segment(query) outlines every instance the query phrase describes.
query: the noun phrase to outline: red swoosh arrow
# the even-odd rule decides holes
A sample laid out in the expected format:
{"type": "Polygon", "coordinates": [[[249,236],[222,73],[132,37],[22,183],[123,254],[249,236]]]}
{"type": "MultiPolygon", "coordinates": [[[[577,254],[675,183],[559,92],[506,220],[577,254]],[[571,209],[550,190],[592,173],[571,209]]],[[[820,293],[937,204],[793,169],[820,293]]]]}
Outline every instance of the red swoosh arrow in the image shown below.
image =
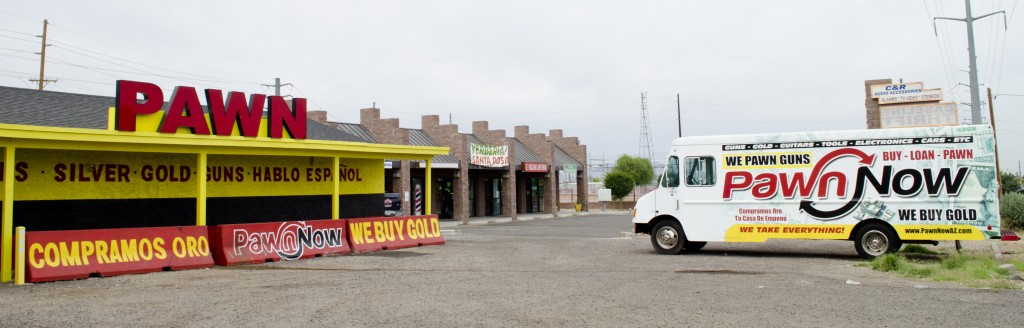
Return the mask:
{"type": "Polygon", "coordinates": [[[855,156],[862,159],[858,162],[864,165],[871,165],[875,159],[875,155],[868,155],[859,149],[853,148],[841,148],[824,155],[814,167],[808,181],[815,183],[814,186],[817,187],[815,182],[823,169],[831,162],[841,157],[848,156],[855,156]]]}

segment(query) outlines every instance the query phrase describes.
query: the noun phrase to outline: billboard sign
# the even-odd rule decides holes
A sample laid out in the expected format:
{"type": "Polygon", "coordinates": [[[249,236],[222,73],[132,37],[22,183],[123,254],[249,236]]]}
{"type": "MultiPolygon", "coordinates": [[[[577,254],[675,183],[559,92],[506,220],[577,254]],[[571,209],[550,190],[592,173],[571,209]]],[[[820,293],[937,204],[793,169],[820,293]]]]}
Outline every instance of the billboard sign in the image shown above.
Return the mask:
{"type": "Polygon", "coordinates": [[[885,96],[917,94],[923,91],[923,82],[912,82],[910,83],[887,84],[877,85],[872,85],[870,88],[872,98],[877,98],[885,96]]]}
{"type": "Polygon", "coordinates": [[[509,155],[508,146],[495,146],[475,144],[470,144],[470,163],[476,165],[488,167],[505,167],[509,165],[509,155]]]}
{"type": "Polygon", "coordinates": [[[563,165],[563,171],[572,176],[575,176],[577,171],[577,166],[574,164],[567,164],[563,165]]]}
{"type": "Polygon", "coordinates": [[[541,162],[522,162],[522,168],[523,172],[548,172],[548,164],[541,162]]]}
{"type": "Polygon", "coordinates": [[[878,103],[881,104],[908,103],[915,102],[925,102],[932,101],[937,102],[943,100],[943,91],[939,88],[932,89],[925,89],[918,93],[900,94],[887,95],[878,97],[878,103]]]}
{"type": "Polygon", "coordinates": [[[939,126],[954,126],[959,124],[956,104],[952,102],[943,102],[941,103],[935,103],[895,106],[884,106],[879,108],[880,122],[881,128],[916,127],[939,126]]]}

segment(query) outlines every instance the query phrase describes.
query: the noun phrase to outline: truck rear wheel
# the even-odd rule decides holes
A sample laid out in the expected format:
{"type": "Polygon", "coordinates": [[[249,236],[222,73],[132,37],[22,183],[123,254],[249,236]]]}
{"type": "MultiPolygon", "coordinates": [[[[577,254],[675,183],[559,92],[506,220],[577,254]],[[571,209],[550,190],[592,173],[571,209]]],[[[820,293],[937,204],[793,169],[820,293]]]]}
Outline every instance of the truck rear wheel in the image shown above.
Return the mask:
{"type": "Polygon", "coordinates": [[[665,220],[656,224],[651,235],[651,241],[653,246],[657,253],[667,255],[675,255],[681,253],[687,241],[680,225],[674,220],[665,220]]]}
{"type": "Polygon", "coordinates": [[[902,243],[891,229],[881,224],[873,223],[863,226],[857,233],[855,240],[855,247],[859,255],[863,258],[870,259],[889,253],[896,251],[896,247],[902,243]]]}

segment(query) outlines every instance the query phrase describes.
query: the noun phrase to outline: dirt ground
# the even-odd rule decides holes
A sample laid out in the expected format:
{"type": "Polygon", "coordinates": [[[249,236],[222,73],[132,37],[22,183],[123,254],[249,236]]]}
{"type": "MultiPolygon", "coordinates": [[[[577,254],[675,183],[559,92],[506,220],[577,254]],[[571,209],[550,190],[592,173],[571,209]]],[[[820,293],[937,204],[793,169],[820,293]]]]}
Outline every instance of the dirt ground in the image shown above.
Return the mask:
{"type": "MultiPolygon", "coordinates": [[[[1024,290],[991,290],[966,288],[958,284],[906,278],[860,266],[851,241],[780,240],[763,243],[710,243],[700,252],[671,256],[655,254],[648,238],[619,237],[629,218],[609,215],[565,218],[476,226],[462,226],[445,232],[446,245],[284,262],[45,283],[26,286],[0,285],[0,327],[109,327],[113,326],[210,327],[238,326],[447,327],[512,326],[516,327],[755,326],[813,327],[832,326],[1019,326],[1024,319],[1024,290]]],[[[1023,242],[996,242],[1007,255],[1017,258],[1024,253],[1023,242]]],[[[992,241],[964,242],[967,251],[991,254],[992,241]]],[[[938,250],[951,252],[952,242],[939,245],[938,250]]]]}

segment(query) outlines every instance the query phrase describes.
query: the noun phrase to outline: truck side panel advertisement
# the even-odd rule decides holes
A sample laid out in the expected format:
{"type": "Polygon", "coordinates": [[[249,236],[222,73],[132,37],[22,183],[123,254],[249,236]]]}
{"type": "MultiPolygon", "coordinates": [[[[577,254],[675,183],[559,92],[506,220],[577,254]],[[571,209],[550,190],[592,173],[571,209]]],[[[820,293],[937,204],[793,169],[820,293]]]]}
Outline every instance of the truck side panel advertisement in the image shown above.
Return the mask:
{"type": "Polygon", "coordinates": [[[668,165],[658,189],[639,199],[633,221],[639,232],[650,232],[654,225],[647,225],[658,217],[672,217],[678,221],[688,241],[760,242],[775,238],[808,239],[856,239],[862,232],[863,223],[872,223],[887,241],[898,247],[902,241],[925,240],[980,240],[1000,237],[998,186],[994,157],[994,139],[989,126],[944,127],[793,133],[738,136],[682,138],[675,141],[670,150],[668,165]]]}

